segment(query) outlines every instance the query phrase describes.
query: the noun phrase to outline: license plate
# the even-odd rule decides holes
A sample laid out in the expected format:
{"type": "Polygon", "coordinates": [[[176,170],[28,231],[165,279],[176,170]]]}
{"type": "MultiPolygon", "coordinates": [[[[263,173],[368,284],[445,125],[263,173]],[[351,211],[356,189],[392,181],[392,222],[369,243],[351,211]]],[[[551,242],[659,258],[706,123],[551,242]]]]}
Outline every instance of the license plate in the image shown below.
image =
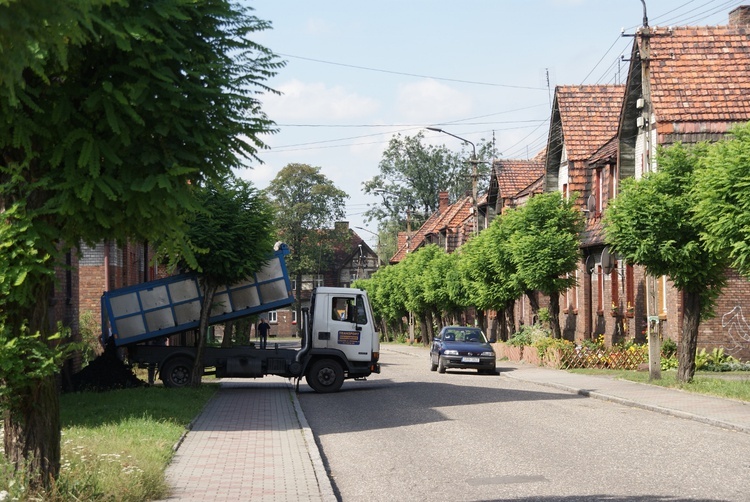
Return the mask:
{"type": "Polygon", "coordinates": [[[479,363],[480,361],[481,360],[477,357],[463,357],[462,360],[462,362],[467,363],[479,363]]]}

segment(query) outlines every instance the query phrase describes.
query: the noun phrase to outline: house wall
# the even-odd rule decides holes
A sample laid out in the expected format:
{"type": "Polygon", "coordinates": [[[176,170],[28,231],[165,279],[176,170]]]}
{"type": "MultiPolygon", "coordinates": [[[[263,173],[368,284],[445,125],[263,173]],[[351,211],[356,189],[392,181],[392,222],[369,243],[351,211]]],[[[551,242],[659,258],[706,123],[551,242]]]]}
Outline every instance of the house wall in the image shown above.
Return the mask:
{"type": "Polygon", "coordinates": [[[703,321],[699,327],[698,350],[704,348],[709,352],[714,348],[723,348],[725,353],[742,360],[750,360],[750,323],[745,315],[750,315],[750,282],[738,275],[736,271],[730,270],[728,274],[728,281],[723,293],[717,301],[714,318],[703,321]]]}

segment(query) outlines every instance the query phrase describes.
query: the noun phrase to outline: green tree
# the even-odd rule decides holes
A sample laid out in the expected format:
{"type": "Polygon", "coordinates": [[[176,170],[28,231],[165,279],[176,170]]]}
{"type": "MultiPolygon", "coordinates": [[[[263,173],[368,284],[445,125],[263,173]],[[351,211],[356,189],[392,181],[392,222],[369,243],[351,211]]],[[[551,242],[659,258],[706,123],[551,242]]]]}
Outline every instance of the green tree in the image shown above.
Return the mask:
{"type": "Polygon", "coordinates": [[[264,83],[281,65],[271,51],[250,41],[248,37],[270,25],[225,0],[153,2],[146,0],[62,0],[58,2],[28,1],[0,2],[0,22],[12,25],[0,34],[3,63],[0,90],[0,114],[6,127],[0,128],[0,207],[15,214],[0,221],[2,246],[14,250],[1,256],[0,272],[12,271],[9,290],[3,291],[2,334],[6,347],[32,343],[54,349],[49,358],[24,357],[26,380],[7,379],[7,361],[1,361],[5,411],[4,444],[7,459],[29,471],[32,489],[46,488],[58,475],[60,464],[59,398],[52,365],[57,344],[48,316],[49,295],[53,291],[54,269],[61,255],[82,241],[91,244],[103,239],[160,241],[171,247],[173,255],[181,251],[189,256],[182,217],[196,205],[193,193],[201,180],[225,176],[264,146],[259,135],[272,131],[272,122],[261,112],[258,93],[271,91],[264,83]],[[12,244],[7,241],[13,225],[24,230],[12,244]]]}
{"type": "MultiPolygon", "coordinates": [[[[424,134],[420,132],[414,136],[402,136],[398,134],[392,138],[379,163],[379,174],[363,183],[363,191],[368,194],[376,194],[382,197],[383,203],[372,207],[366,211],[365,217],[370,220],[375,219],[382,223],[391,220],[397,220],[401,229],[406,229],[405,216],[408,214],[412,228],[418,228],[429,215],[437,211],[439,206],[438,195],[440,191],[449,191],[452,201],[472,190],[471,167],[467,161],[471,155],[463,152],[455,153],[443,146],[423,145],[424,134]]],[[[490,144],[482,142],[479,146],[479,158],[489,158],[494,154],[490,144]]],[[[485,188],[481,184],[489,172],[489,164],[480,162],[479,190],[485,188]]]]}
{"type": "Polygon", "coordinates": [[[512,334],[515,328],[514,301],[522,295],[521,286],[516,278],[516,270],[509,247],[510,239],[510,225],[503,225],[505,219],[501,216],[494,219],[491,225],[459,249],[460,258],[459,265],[464,283],[464,289],[467,293],[467,306],[473,306],[481,311],[496,310],[501,321],[499,338],[505,340],[512,334]]]}
{"type": "Polygon", "coordinates": [[[431,342],[433,327],[436,323],[434,317],[436,308],[428,291],[428,278],[435,263],[444,252],[434,244],[429,244],[408,255],[399,265],[402,269],[402,287],[405,292],[405,306],[407,311],[412,313],[419,322],[423,345],[427,345],[431,342]]]}
{"type": "Polygon", "coordinates": [[[696,173],[695,198],[695,215],[699,225],[701,238],[708,249],[714,253],[722,253],[728,250],[732,266],[745,276],[750,278],[750,123],[732,129],[730,138],[708,146],[706,152],[696,173]]]}
{"type": "Polygon", "coordinates": [[[280,239],[290,247],[291,252],[286,261],[290,274],[296,279],[297,316],[301,319],[299,298],[301,298],[303,275],[319,273],[331,259],[335,245],[347,239],[349,235],[336,235],[328,231],[333,224],[345,216],[345,202],[348,197],[346,193],[338,188],[322,173],[320,168],[302,164],[293,163],[282,168],[266,190],[270,196],[275,209],[275,223],[280,239]]]}
{"type": "Polygon", "coordinates": [[[568,289],[575,283],[575,277],[571,275],[576,271],[580,255],[579,246],[579,234],[583,229],[583,218],[574,201],[575,197],[565,200],[559,192],[540,194],[532,198],[523,206],[512,210],[503,215],[502,225],[508,225],[508,249],[517,278],[525,291],[538,291],[549,296],[550,302],[551,327],[554,337],[561,338],[561,333],[559,322],[559,294],[568,289]]]}
{"type": "Polygon", "coordinates": [[[604,219],[606,239],[616,253],[632,264],[644,266],[648,274],[654,276],[668,276],[682,294],[683,302],[682,334],[678,356],[678,381],[689,382],[694,377],[698,330],[701,319],[712,315],[715,300],[725,282],[726,256],[709,251],[700,238],[703,228],[693,217],[693,211],[696,206],[694,187],[696,169],[705,155],[706,145],[688,148],[678,144],[658,152],[659,172],[652,173],[637,181],[633,179],[624,180],[618,197],[610,202],[604,219]]]}
{"type": "Polygon", "coordinates": [[[262,268],[272,250],[274,239],[272,228],[273,210],[266,198],[255,190],[248,182],[235,178],[219,184],[209,182],[196,193],[200,209],[189,218],[187,228],[188,239],[198,250],[195,255],[201,277],[200,281],[203,299],[201,308],[198,344],[192,376],[192,386],[200,386],[203,371],[202,358],[208,331],[208,319],[213,306],[216,291],[221,286],[234,284],[250,276],[262,268]]]}

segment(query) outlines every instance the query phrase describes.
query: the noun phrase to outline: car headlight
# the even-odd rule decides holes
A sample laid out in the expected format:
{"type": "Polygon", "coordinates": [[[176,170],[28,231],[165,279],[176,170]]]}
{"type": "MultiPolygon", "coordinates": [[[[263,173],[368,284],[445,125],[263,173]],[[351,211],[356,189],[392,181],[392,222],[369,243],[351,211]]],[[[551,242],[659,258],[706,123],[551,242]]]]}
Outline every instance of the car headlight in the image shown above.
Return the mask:
{"type": "Polygon", "coordinates": [[[494,352],[490,351],[484,351],[486,352],[482,352],[481,355],[483,357],[490,357],[495,356],[494,352]]]}
{"type": "Polygon", "coordinates": [[[449,355],[454,356],[459,355],[458,351],[456,350],[446,350],[442,353],[445,355],[449,355]]]}

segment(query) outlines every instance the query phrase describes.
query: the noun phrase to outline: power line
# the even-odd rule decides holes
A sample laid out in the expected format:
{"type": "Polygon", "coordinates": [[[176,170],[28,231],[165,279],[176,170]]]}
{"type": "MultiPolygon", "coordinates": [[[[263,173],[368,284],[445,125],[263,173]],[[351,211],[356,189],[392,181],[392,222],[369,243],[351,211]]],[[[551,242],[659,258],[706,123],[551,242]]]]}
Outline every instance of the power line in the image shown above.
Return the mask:
{"type": "Polygon", "coordinates": [[[547,90],[544,88],[492,83],[457,79],[416,74],[361,66],[349,64],[334,62],[311,58],[280,53],[276,53],[280,56],[331,65],[345,67],[368,71],[406,76],[431,79],[436,80],[477,85],[517,89],[538,90],[547,90]]]}

